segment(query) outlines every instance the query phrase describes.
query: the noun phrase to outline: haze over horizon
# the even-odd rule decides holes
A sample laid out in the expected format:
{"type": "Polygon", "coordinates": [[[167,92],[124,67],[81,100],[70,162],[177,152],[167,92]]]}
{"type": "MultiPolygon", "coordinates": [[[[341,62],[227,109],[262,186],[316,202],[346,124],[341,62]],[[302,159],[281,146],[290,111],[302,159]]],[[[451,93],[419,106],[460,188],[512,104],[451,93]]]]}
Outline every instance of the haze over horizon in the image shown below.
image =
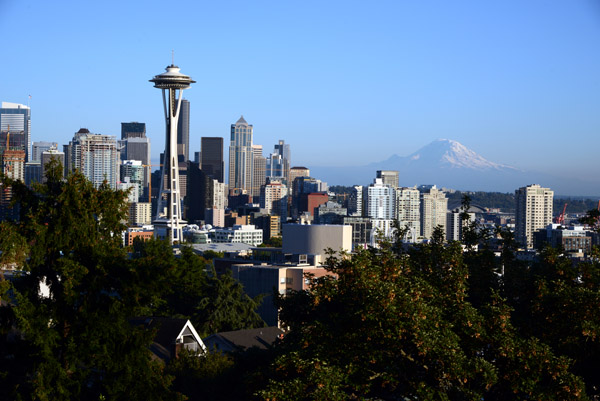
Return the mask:
{"type": "Polygon", "coordinates": [[[165,2],[104,2],[96,4],[62,1],[49,3],[10,0],[0,2],[0,31],[10,49],[9,58],[0,64],[0,101],[26,104],[31,94],[32,141],[46,140],[66,144],[81,126],[92,132],[120,136],[120,122],[146,122],[154,160],[164,147],[164,125],[161,94],[147,81],[171,63],[171,50],[175,49],[175,64],[198,82],[183,94],[191,101],[190,153],[200,150],[200,136],[221,136],[228,140],[229,128],[242,114],[254,128],[254,142],[263,146],[266,155],[281,138],[291,145],[293,165],[322,166],[368,165],[396,155],[407,156],[440,137],[456,140],[489,160],[527,170],[537,170],[571,179],[581,178],[599,187],[597,151],[600,147],[600,55],[597,50],[600,39],[600,5],[592,0],[569,2],[533,0],[529,2],[509,1],[493,4],[468,1],[446,2],[304,2],[300,4],[235,2],[224,4],[181,2],[178,7],[186,10],[174,34],[160,18],[165,2]]]}

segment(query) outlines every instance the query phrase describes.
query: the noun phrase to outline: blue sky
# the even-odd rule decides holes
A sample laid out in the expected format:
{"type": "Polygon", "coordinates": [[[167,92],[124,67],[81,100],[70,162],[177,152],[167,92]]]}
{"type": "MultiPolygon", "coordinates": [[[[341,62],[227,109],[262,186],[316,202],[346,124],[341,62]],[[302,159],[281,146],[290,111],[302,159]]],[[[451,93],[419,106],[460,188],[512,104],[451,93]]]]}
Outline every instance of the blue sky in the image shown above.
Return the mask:
{"type": "Polygon", "coordinates": [[[0,100],[25,103],[31,93],[33,139],[66,143],[80,127],[88,127],[92,132],[120,136],[120,122],[146,121],[154,159],[165,145],[161,93],[147,81],[171,63],[171,50],[175,49],[175,63],[198,83],[184,93],[191,103],[191,152],[199,150],[200,136],[223,136],[227,140],[230,125],[242,114],[254,128],[254,143],[262,144],[267,155],[279,138],[292,145],[292,165],[357,165],[385,159],[394,154],[407,155],[438,138],[455,139],[492,161],[520,167],[588,178],[598,185],[600,134],[600,1],[586,0],[422,1],[359,1],[116,2],[0,0],[0,33],[4,49],[0,70],[0,100]]]}

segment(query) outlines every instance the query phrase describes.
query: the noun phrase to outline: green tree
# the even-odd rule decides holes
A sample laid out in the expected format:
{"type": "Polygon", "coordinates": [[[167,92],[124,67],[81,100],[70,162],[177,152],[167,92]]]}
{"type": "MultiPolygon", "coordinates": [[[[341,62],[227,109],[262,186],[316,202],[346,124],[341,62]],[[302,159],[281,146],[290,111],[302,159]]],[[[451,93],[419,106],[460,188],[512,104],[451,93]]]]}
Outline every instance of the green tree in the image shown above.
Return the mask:
{"type": "Polygon", "coordinates": [[[161,365],[151,360],[147,349],[153,334],[130,326],[128,318],[139,311],[128,289],[138,284],[121,245],[121,234],[126,214],[125,192],[111,190],[106,183],[96,189],[79,171],[62,180],[60,163],[52,163],[47,169],[47,182],[32,190],[19,183],[3,178],[2,184],[12,187],[14,196],[20,207],[20,221],[5,224],[2,229],[9,229],[11,241],[3,241],[2,249],[17,249],[11,255],[21,262],[23,273],[13,281],[10,292],[13,302],[2,307],[2,337],[0,378],[3,398],[52,400],[71,399],[163,399],[176,397],[169,389],[171,378],[163,373],[161,365]],[[49,287],[47,296],[39,291],[42,285],[49,287]],[[25,262],[20,256],[24,251],[27,255],[25,262]],[[20,335],[9,335],[14,328],[20,335]]]}
{"type": "Polygon", "coordinates": [[[330,257],[326,268],[334,275],[316,279],[310,291],[297,292],[279,300],[282,322],[291,329],[280,346],[281,355],[272,366],[270,383],[258,393],[263,399],[274,400],[311,399],[481,399],[492,400],[515,399],[585,399],[583,380],[571,373],[569,358],[554,355],[552,348],[533,337],[521,335],[511,322],[512,310],[505,300],[494,292],[489,301],[477,309],[469,302],[468,289],[469,267],[464,263],[462,249],[457,242],[446,246],[439,239],[430,244],[417,246],[406,255],[396,255],[389,246],[357,253],[352,259],[330,257]]]}

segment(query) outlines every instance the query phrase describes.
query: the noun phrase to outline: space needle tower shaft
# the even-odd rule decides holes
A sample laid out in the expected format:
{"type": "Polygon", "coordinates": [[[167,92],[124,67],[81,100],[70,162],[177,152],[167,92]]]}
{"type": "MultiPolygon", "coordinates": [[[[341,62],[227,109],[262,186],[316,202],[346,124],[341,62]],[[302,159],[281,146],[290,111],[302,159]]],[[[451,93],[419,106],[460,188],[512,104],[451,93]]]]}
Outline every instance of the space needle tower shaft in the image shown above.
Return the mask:
{"type": "Polygon", "coordinates": [[[177,151],[177,129],[181,106],[182,96],[182,91],[190,87],[191,83],[196,83],[188,76],[180,73],[180,68],[172,64],[164,72],[149,81],[154,83],[154,87],[162,89],[166,128],[166,133],[164,158],[161,170],[160,191],[158,195],[156,214],[153,222],[155,227],[155,236],[169,240],[171,243],[182,242],[182,229],[186,222],[183,220],[179,176],[179,165],[177,151]]]}

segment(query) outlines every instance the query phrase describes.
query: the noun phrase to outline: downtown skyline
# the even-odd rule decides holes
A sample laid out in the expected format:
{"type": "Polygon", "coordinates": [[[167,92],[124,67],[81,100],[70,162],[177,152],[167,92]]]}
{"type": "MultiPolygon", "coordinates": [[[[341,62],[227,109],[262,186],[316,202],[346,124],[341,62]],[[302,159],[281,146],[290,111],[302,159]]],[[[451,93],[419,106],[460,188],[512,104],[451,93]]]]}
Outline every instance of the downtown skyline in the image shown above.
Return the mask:
{"type": "Polygon", "coordinates": [[[200,136],[228,136],[229,126],[242,114],[255,128],[255,141],[268,149],[281,138],[294,147],[293,165],[322,166],[365,165],[397,155],[406,156],[439,137],[457,140],[493,162],[587,179],[598,187],[596,152],[599,144],[600,58],[596,51],[600,35],[600,5],[591,1],[565,3],[535,1],[524,4],[515,1],[484,5],[471,2],[412,4],[380,3],[368,6],[355,3],[285,5],[268,2],[230,6],[186,4],[189,10],[176,41],[159,29],[153,13],[160,3],[126,4],[108,2],[100,6],[65,2],[45,3],[8,1],[0,3],[0,32],[6,38],[14,38],[10,60],[0,66],[4,78],[0,84],[1,101],[26,104],[31,94],[32,141],[53,141],[64,145],[82,126],[95,133],[118,136],[121,122],[146,122],[154,161],[164,146],[164,123],[161,104],[147,80],[171,62],[171,49],[175,49],[175,63],[199,82],[184,97],[190,101],[190,153],[200,150],[200,136]]]}

